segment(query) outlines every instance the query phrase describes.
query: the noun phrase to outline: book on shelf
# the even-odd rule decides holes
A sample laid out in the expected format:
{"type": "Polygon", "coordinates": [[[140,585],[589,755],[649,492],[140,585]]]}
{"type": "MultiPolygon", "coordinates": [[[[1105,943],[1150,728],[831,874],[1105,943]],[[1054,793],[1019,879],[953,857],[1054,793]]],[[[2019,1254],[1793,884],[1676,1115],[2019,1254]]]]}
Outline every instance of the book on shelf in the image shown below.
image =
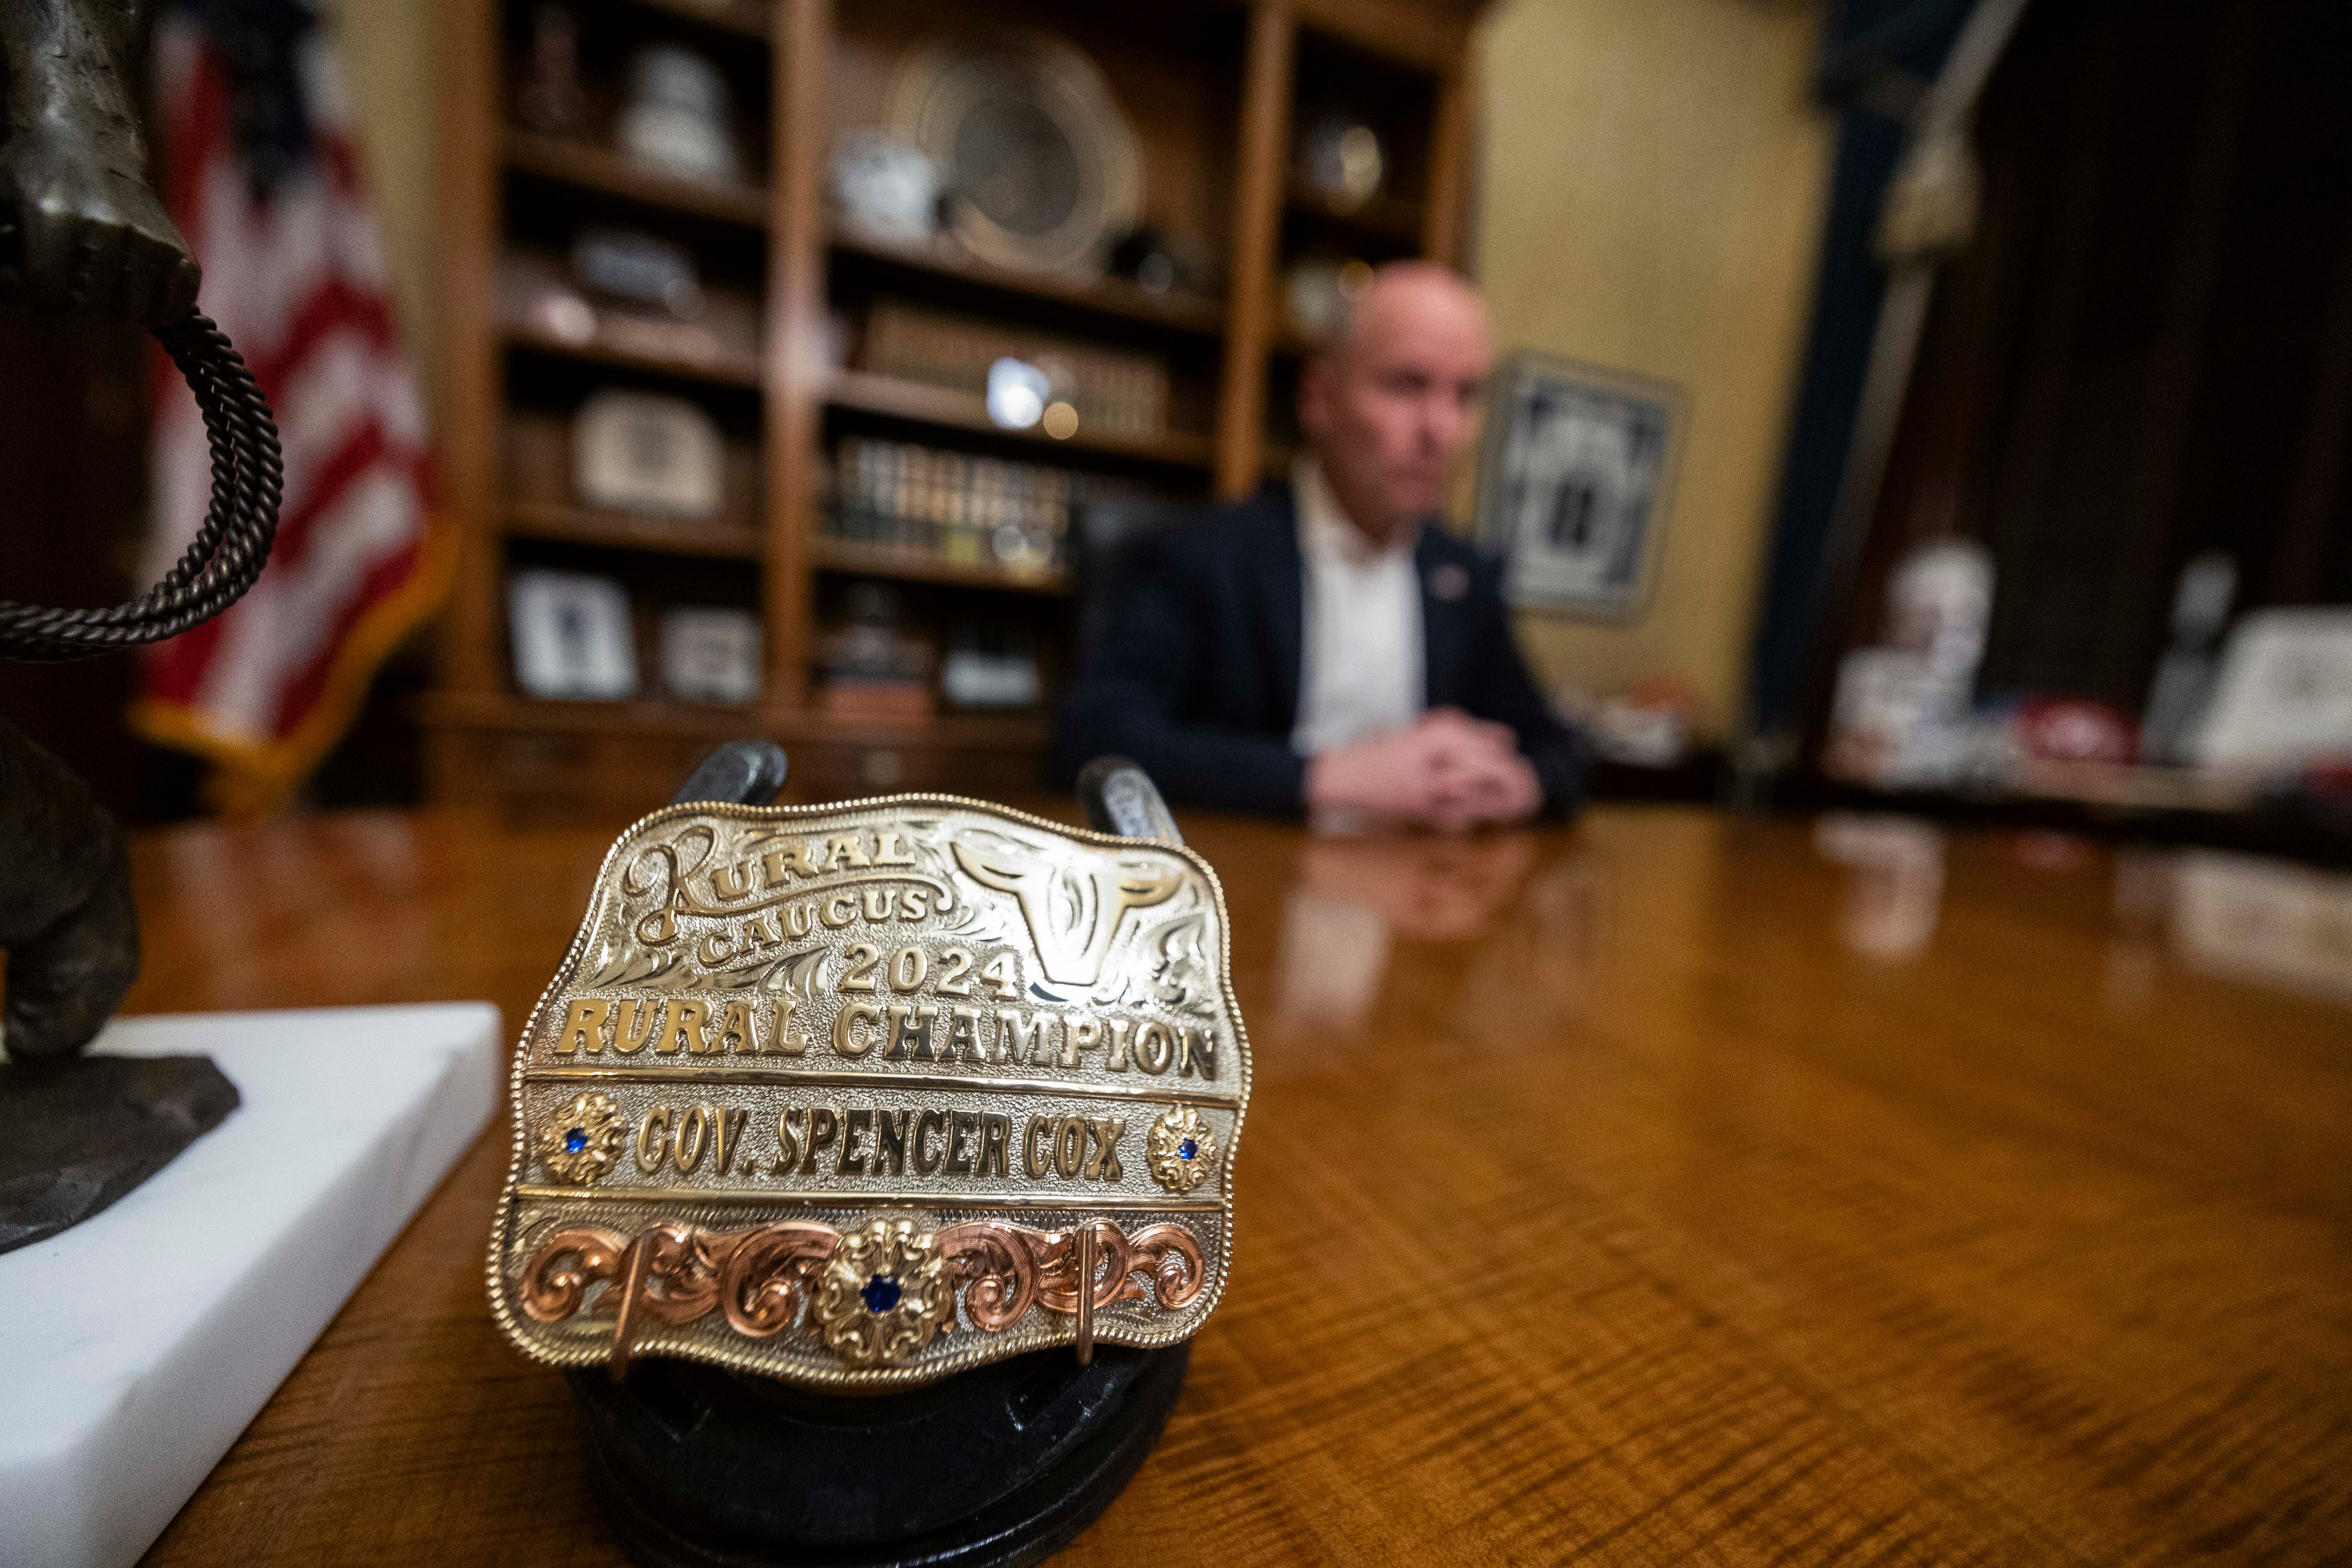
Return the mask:
{"type": "Polygon", "coordinates": [[[947,702],[960,709],[1003,711],[1033,708],[1044,700],[1044,685],[1032,632],[1026,626],[1001,621],[971,621],[954,626],[940,668],[940,691],[947,702]]]}
{"type": "Polygon", "coordinates": [[[579,486],[574,419],[551,410],[511,405],[506,411],[501,428],[502,492],[510,512],[546,521],[569,516],[592,523],[601,521],[651,521],[670,532],[697,532],[716,540],[740,539],[754,534],[761,524],[761,452],[756,443],[730,436],[723,440],[717,510],[707,517],[694,518],[613,505],[597,493],[584,493],[579,486]]]}
{"type": "Polygon", "coordinates": [[[913,624],[905,595],[887,583],[861,581],[849,584],[835,606],[833,624],[821,639],[817,690],[818,708],[827,716],[851,722],[898,723],[929,720],[937,707],[930,677],[934,659],[930,638],[913,624]]]}
{"type": "Polygon", "coordinates": [[[827,718],[853,724],[889,725],[925,722],[935,716],[937,704],[931,687],[924,681],[827,679],[818,689],[818,709],[827,718]]]}
{"type": "Polygon", "coordinates": [[[1046,401],[1066,403],[1076,414],[1077,430],[1148,440],[1167,433],[1170,379],[1166,364],[1149,353],[1113,349],[894,301],[879,300],[867,311],[860,368],[879,375],[986,395],[991,367],[1001,359],[1021,360],[1043,373],[1049,390],[1046,401]]]}
{"type": "Polygon", "coordinates": [[[1036,577],[1051,576],[1064,569],[1072,509],[1102,499],[1142,493],[1142,487],[1118,479],[1053,467],[981,457],[901,442],[848,436],[837,445],[833,501],[824,524],[831,536],[922,553],[943,563],[1036,577]]]}
{"type": "MultiPolygon", "coordinates": [[[[517,247],[503,253],[499,272],[499,321],[502,328],[534,344],[616,354],[730,381],[756,381],[761,372],[760,301],[749,289],[695,282],[692,311],[651,307],[593,286],[559,258],[540,250],[517,247]]],[[[592,259],[601,261],[612,252],[586,247],[592,259]]]]}

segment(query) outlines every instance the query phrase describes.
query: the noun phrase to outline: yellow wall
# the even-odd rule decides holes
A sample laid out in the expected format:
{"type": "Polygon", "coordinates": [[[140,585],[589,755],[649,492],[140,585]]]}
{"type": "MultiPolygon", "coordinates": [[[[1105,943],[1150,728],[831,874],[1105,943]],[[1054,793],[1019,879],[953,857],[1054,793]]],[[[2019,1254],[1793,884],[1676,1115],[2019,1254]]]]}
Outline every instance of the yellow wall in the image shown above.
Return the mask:
{"type": "Polygon", "coordinates": [[[1679,676],[1695,689],[1696,729],[1720,738],[1737,718],[1787,420],[1808,321],[1816,244],[1830,167],[1832,123],[1807,101],[1818,12],[1800,0],[1500,0],[1484,26],[1479,52],[1486,96],[1475,253],[1501,346],[1538,348],[1673,381],[1688,394],[1690,419],[1654,594],[1638,623],[1611,625],[1528,615],[1519,624],[1528,658],[1552,683],[1606,695],[1648,675],[1679,676]]]}
{"type": "Polygon", "coordinates": [[[353,108],[366,173],[381,221],[404,338],[430,403],[435,384],[433,247],[435,225],[434,143],[436,75],[436,5],[429,0],[330,0],[326,6],[353,108]]]}

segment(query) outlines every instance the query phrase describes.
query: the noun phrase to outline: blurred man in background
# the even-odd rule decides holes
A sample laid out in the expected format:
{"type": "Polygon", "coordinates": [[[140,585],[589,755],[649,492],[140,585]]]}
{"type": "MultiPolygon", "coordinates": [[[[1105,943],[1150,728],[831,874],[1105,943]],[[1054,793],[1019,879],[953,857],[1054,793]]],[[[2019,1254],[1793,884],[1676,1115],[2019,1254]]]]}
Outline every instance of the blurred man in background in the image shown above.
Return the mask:
{"type": "Polygon", "coordinates": [[[1430,262],[1383,267],[1354,301],[1344,326],[1302,371],[1297,411],[1307,443],[1289,482],[1141,542],[1111,593],[1104,628],[1073,684],[1056,742],[1066,769],[1108,752],[1140,762],[1172,800],[1234,808],[1426,823],[1451,830],[1572,809],[1580,789],[1576,743],[1533,686],[1513,638],[1496,565],[1435,524],[1457,459],[1472,438],[1491,356],[1484,302],[1458,275],[1430,262]]]}

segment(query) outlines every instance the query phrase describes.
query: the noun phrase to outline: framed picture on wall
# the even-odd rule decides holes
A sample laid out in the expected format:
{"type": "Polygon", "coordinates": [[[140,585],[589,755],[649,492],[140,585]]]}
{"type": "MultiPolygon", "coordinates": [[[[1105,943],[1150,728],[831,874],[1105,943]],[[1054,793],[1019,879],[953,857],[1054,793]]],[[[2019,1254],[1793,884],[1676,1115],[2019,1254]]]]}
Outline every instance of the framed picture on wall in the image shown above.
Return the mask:
{"type": "Polygon", "coordinates": [[[509,578],[509,614],[517,686],[528,696],[548,700],[618,700],[636,695],[638,681],[633,619],[627,593],[619,582],[598,575],[540,569],[517,570],[509,578]]]}
{"type": "Polygon", "coordinates": [[[1522,608],[1621,621],[1636,617],[1645,609],[1654,578],[1686,416],[1686,397],[1672,384],[1533,351],[1511,353],[1495,374],[1483,439],[1476,510],[1478,541],[1504,560],[1503,591],[1508,603],[1522,608]]]}

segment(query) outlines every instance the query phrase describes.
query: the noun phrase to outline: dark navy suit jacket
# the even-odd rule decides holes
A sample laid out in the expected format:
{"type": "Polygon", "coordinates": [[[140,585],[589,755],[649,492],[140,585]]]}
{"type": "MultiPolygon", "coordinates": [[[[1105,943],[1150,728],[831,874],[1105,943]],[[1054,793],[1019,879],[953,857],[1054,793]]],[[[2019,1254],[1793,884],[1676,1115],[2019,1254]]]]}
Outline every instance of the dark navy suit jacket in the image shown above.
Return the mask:
{"type": "MultiPolygon", "coordinates": [[[[1093,756],[1115,752],[1139,763],[1172,801],[1259,811],[1301,810],[1305,761],[1289,744],[1299,703],[1303,653],[1303,563],[1289,488],[1271,484],[1251,498],[1139,541],[1108,589],[1108,611],[1059,714],[1055,744],[1055,765],[1066,778],[1093,756]]],[[[1582,787],[1578,744],[1534,687],[1514,640],[1495,562],[1438,528],[1424,526],[1413,551],[1422,591],[1426,701],[1509,725],[1541,782],[1549,813],[1573,810],[1582,787]]]]}

